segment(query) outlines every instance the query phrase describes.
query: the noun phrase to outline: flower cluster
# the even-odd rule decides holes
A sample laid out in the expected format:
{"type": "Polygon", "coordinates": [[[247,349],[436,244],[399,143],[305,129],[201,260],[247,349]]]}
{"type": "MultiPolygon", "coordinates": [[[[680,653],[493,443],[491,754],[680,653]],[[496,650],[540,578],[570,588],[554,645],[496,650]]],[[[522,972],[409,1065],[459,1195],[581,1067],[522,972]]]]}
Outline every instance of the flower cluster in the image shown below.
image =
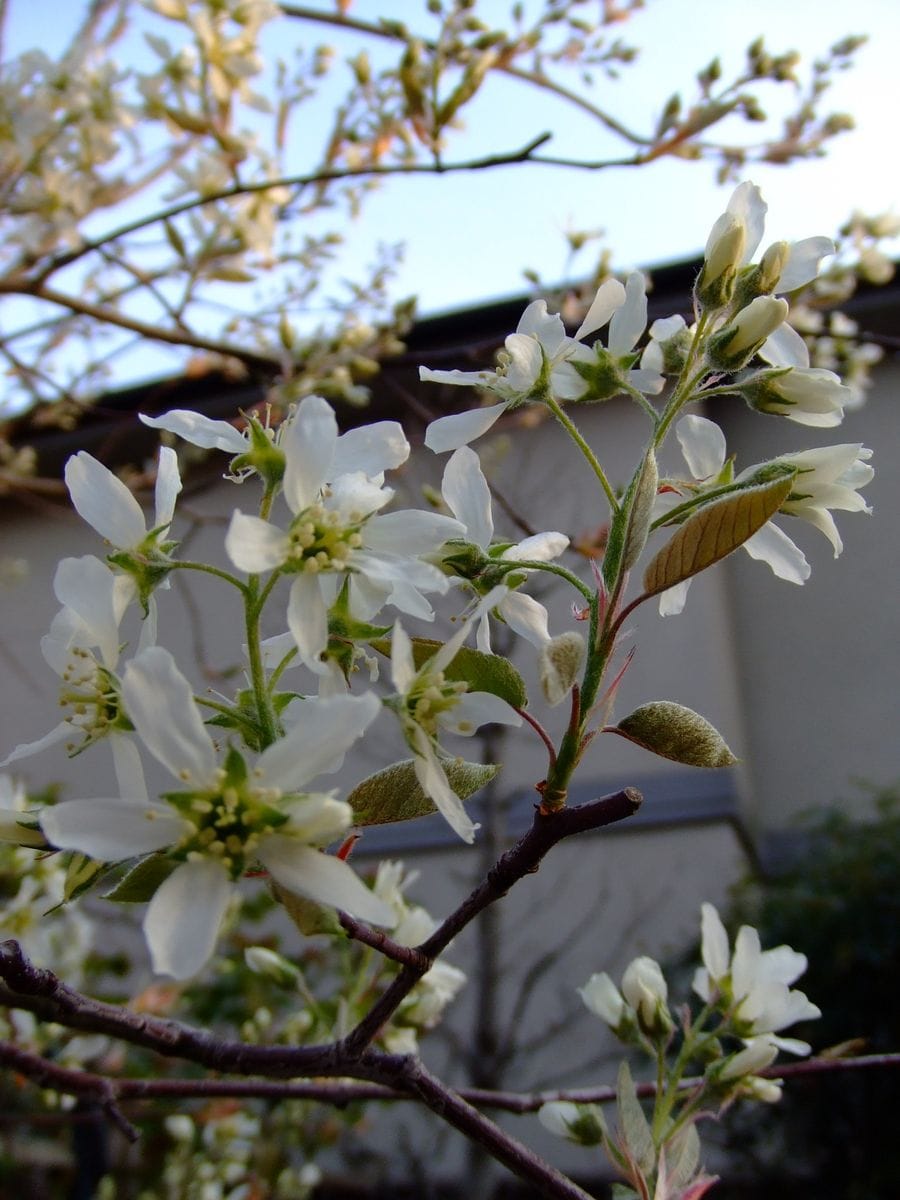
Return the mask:
{"type": "Polygon", "coordinates": [[[691,1167],[678,1182],[668,1177],[668,1166],[685,1157],[684,1136],[700,1117],[744,1097],[771,1103],[781,1099],[781,1081],[759,1073],[772,1065],[780,1049],[803,1056],[811,1051],[807,1042],[780,1036],[780,1029],[821,1016],[820,1010],[791,985],[806,969],[806,958],[785,945],[763,952],[756,929],[741,927],[731,954],[727,935],[715,907],[704,902],[701,915],[703,965],[694,976],[693,988],[705,1005],[695,1017],[683,1008],[677,1022],[669,1006],[668,986],[660,965],[646,955],[635,959],[626,967],[619,989],[606,972],[594,974],[579,992],[586,1006],[626,1044],[640,1046],[658,1063],[658,1082],[651,1121],[645,1120],[627,1068],[620,1073],[618,1092],[621,1127],[612,1134],[598,1106],[564,1101],[547,1102],[540,1111],[540,1120],[551,1132],[583,1145],[602,1145],[612,1164],[640,1194],[671,1197],[703,1194],[701,1185],[711,1182],[698,1165],[698,1151],[687,1155],[691,1167]],[[685,1072],[693,1066],[703,1072],[689,1090],[682,1086],[685,1072]],[[667,1054],[677,1038],[677,1053],[667,1054]]]}

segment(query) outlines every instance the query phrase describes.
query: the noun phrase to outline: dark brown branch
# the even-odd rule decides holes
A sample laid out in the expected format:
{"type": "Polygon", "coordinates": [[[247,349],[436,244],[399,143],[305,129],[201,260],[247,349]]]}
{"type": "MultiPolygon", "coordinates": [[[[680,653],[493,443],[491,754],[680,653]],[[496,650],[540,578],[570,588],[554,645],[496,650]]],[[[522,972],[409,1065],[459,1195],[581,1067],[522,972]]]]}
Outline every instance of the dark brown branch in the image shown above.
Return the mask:
{"type": "MultiPolygon", "coordinates": [[[[109,1099],[119,1103],[170,1099],[207,1100],[212,1098],[321,1101],[339,1108],[357,1102],[409,1102],[415,1098],[408,1089],[375,1083],[309,1082],[223,1078],[209,1079],[185,1078],[163,1079],[134,1078],[116,1079],[82,1070],[62,1067],[18,1046],[0,1041],[0,1064],[35,1083],[63,1094],[102,1101],[109,1099]]],[[[458,1095],[471,1105],[522,1115],[536,1112],[546,1103],[561,1101],[602,1104],[616,1100],[616,1088],[608,1084],[591,1087],[520,1092],[469,1087],[458,1089],[458,1095]]],[[[816,1058],[772,1066],[758,1073],[763,1077],[791,1079],[826,1074],[900,1068],[900,1052],[841,1058],[816,1058]]],[[[637,1095],[650,1099],[656,1092],[655,1082],[636,1083],[637,1095]]],[[[680,1086],[691,1091],[701,1080],[687,1077],[680,1086]]]]}
{"type": "Polygon", "coordinates": [[[305,1047],[268,1046],[229,1041],[169,1020],[162,1020],[87,997],[59,980],[52,972],[34,967],[14,940],[0,942],[0,1003],[30,1011],[42,1018],[71,1028],[110,1035],[170,1057],[182,1058],[217,1071],[277,1078],[315,1074],[326,1076],[356,1073],[349,1068],[362,1056],[377,1033],[448,943],[483,909],[504,895],[517,880],[536,870],[542,858],[563,838],[613,823],[635,813],[641,801],[640,793],[631,787],[604,798],[546,816],[536,812],[532,829],[492,867],[486,879],[438,928],[418,949],[414,965],[408,962],[362,1022],[347,1038],[337,1044],[305,1047]]]}
{"type": "Polygon", "coordinates": [[[340,910],[337,918],[350,937],[377,950],[387,958],[415,969],[423,976],[433,965],[433,959],[428,958],[415,948],[402,945],[396,942],[383,932],[372,927],[340,910]]]}
{"type": "MultiPolygon", "coordinates": [[[[485,879],[418,949],[429,958],[435,959],[458,934],[485,908],[505,895],[516,882],[537,870],[541,861],[553,846],[566,837],[603,827],[635,814],[642,801],[641,794],[634,787],[626,789],[580,806],[564,808],[553,814],[544,815],[536,810],[531,829],[495,863],[485,879]]],[[[421,972],[410,966],[404,966],[396,978],[354,1030],[344,1039],[343,1048],[353,1054],[359,1054],[367,1047],[421,977],[421,972]]]]}

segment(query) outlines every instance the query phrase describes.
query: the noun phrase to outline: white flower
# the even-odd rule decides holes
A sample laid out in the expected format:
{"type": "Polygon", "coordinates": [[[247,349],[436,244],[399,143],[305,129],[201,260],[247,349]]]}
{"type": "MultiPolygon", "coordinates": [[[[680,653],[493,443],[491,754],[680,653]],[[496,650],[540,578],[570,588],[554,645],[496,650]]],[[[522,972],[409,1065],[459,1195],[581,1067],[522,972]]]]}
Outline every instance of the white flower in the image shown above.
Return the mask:
{"type": "MultiPolygon", "coordinates": [[[[558,532],[547,532],[533,535],[494,554],[490,552],[494,529],[489,486],[481,470],[477,454],[467,447],[460,447],[449,459],[444,471],[442,483],[443,498],[455,517],[463,527],[462,539],[482,549],[494,561],[505,562],[551,561],[563,553],[569,543],[568,537],[558,532]]],[[[550,640],[547,609],[531,596],[509,589],[494,610],[514,631],[541,650],[550,640]]],[[[491,652],[489,613],[485,612],[477,626],[477,648],[487,653],[491,652]]],[[[528,573],[523,570],[516,574],[523,577],[528,573]]]]}
{"type": "MultiPolygon", "coordinates": [[[[703,903],[701,920],[703,967],[698,969],[693,980],[694,991],[706,1002],[711,1002],[719,994],[732,1011],[732,1020],[743,1037],[750,1039],[762,1034],[772,1035],[795,1022],[818,1018],[822,1013],[803,993],[788,987],[806,970],[807,958],[786,945],[762,952],[758,932],[750,926],[742,926],[735,940],[734,953],[730,953],[727,934],[714,905],[703,903]]],[[[769,1042],[778,1048],[797,1054],[809,1054],[810,1046],[800,1040],[769,1036],[769,1042]]]]}
{"type": "Polygon", "coordinates": [[[250,770],[235,751],[229,751],[223,767],[191,694],[190,686],[167,651],[155,646],[144,651],[126,669],[122,690],[128,714],[146,748],[177,778],[180,788],[163,803],[132,797],[73,800],[45,811],[41,823],[52,844],[80,851],[102,861],[117,861],[166,849],[179,864],[158,889],[148,907],[144,927],[155,970],[183,980],[198,971],[211,955],[236,880],[258,859],[278,883],[319,903],[340,907],[376,923],[391,924],[393,913],[359,880],[346,862],[318,851],[344,831],[353,818],[349,806],[327,794],[306,794],[300,790],[307,781],[331,768],[377,716],[381,705],[373,694],[306,701],[306,718],[264,751],[250,770]]]}
{"type": "MultiPolygon", "coordinates": [[[[714,422],[691,413],[677,421],[675,432],[691,474],[701,484],[715,481],[725,465],[727,452],[724,434],[714,422]]],[[[754,559],[766,562],[778,578],[797,584],[803,584],[810,574],[811,569],[805,555],[777,525],[770,521],[742,544],[742,548],[754,559]]],[[[691,580],[686,580],[661,593],[658,609],[663,616],[679,614],[684,606],[691,580]]],[[[667,481],[675,489],[657,496],[657,515],[683,502],[695,490],[689,485],[680,485],[667,481]]]]}
{"type": "Polygon", "coordinates": [[[649,956],[640,956],[631,962],[624,972],[621,985],[622,994],[637,1016],[640,1027],[649,1035],[657,1035],[671,1029],[672,1022],[667,1007],[667,984],[659,964],[649,956]]]}
{"type": "Polygon", "coordinates": [[[599,1105],[581,1105],[568,1101],[551,1101],[544,1104],[538,1112],[538,1117],[542,1125],[552,1133],[583,1146],[592,1146],[600,1144],[604,1137],[604,1124],[599,1105]]]}
{"type": "MultiPolygon", "coordinates": [[[[816,448],[783,455],[772,461],[796,467],[798,471],[790,495],[780,509],[784,513],[808,521],[823,533],[831,543],[836,557],[842,552],[843,544],[830,510],[872,513],[871,509],[857,492],[874,478],[874,470],[868,463],[873,451],[858,443],[816,448]]],[[[739,481],[752,475],[759,467],[749,469],[737,477],[739,481]]]]}
{"type": "Polygon", "coordinates": [[[505,338],[505,360],[498,370],[471,372],[419,369],[420,380],[490,390],[504,398],[501,404],[440,418],[429,425],[425,439],[426,446],[438,453],[457,449],[487,432],[507,408],[531,400],[540,400],[548,393],[558,400],[578,400],[589,390],[586,381],[573,366],[574,362],[590,364],[594,361],[593,352],[581,341],[607,322],[626,299],[625,287],[617,280],[609,278],[600,286],[585,318],[574,337],[568,337],[560,315],[548,313],[545,300],[534,301],[526,309],[515,332],[505,338]]]}
{"type": "MultiPolygon", "coordinates": [[[[120,653],[119,625],[133,592],[130,576],[113,574],[96,556],[61,559],[54,576],[54,592],[64,606],[54,618],[49,633],[40,640],[43,657],[60,678],[59,702],[64,718],[51,731],[35,741],[19,745],[1,762],[0,766],[34,755],[61,742],[68,742],[67,749],[71,756],[101,739],[108,739],[120,788],[143,794],[143,776],[137,750],[128,732],[128,722],[121,719],[118,683],[115,673],[120,653]]],[[[142,626],[142,642],[153,627],[149,620],[142,626]]]]}
{"type": "Polygon", "coordinates": [[[764,1035],[746,1039],[744,1048],[728,1058],[718,1076],[719,1080],[739,1080],[738,1093],[766,1103],[777,1103],[782,1097],[781,1080],[765,1078],[753,1073],[770,1066],[777,1056],[781,1040],[764,1035]]]}
{"type": "MultiPolygon", "coordinates": [[[[703,289],[713,284],[730,271],[735,271],[750,263],[762,240],[767,209],[759,188],[750,181],[743,181],[732,193],[725,212],[715,221],[707,242],[703,274],[698,282],[698,289],[703,289]]],[[[769,268],[764,291],[772,293],[792,292],[817,277],[820,260],[835,251],[832,240],[822,236],[804,239],[793,244],[775,243],[763,256],[763,264],[769,268]],[[769,265],[773,260],[777,261],[777,269],[769,265]]]]}
{"type": "Polygon", "coordinates": [[[284,456],[283,490],[292,518],[286,530],[259,518],[235,511],[226,536],[226,550],[235,566],[250,573],[279,569],[294,576],[288,598],[287,623],[299,650],[301,661],[318,675],[330,670],[320,659],[328,644],[328,608],[344,579],[349,578],[350,612],[366,621],[386,603],[421,619],[433,619],[433,611],[422,592],[446,593],[450,585],[446,575],[419,556],[432,552],[462,530],[458,522],[440,514],[411,510],[378,515],[394,493],[381,485],[379,470],[374,477],[358,469],[335,475],[335,465],[362,464],[375,469],[382,460],[380,444],[371,455],[361,437],[340,448],[336,420],[331,406],[317,395],[304,398],[279,440],[284,456]]]}
{"type": "MultiPolygon", "coordinates": [[[[182,486],[175,452],[169,447],[160,447],[155,489],[155,518],[149,529],[143,511],[128,487],[102,464],[84,450],[74,455],[66,462],[65,479],[72,502],[80,516],[113,546],[115,555],[112,561],[126,572],[131,584],[132,595],[139,597],[147,612],[153,587],[169,585],[164,578],[169,560],[166,538],[173,518],[176,500],[182,486]]],[[[155,610],[150,617],[155,628],[155,610]]]]}
{"type": "Polygon", "coordinates": [[[399,695],[392,705],[398,713],[404,735],[414,754],[415,772],[420,785],[457,834],[471,844],[477,827],[466,814],[462,803],[451,787],[438,755],[438,734],[441,729],[466,736],[472,735],[480,725],[487,723],[520,724],[521,719],[504,700],[488,692],[468,692],[465,682],[448,682],[443,674],[462,646],[471,628],[484,614],[501,601],[507,589],[500,585],[488,593],[449,640],[417,670],[415,666],[411,641],[398,621],[394,626],[391,648],[392,679],[399,695]]]}
{"type": "Polygon", "coordinates": [[[451,964],[438,960],[428,971],[409,994],[396,1015],[404,1022],[422,1030],[432,1030],[439,1022],[447,1005],[454,999],[467,981],[466,973],[451,964]]]}
{"type": "MultiPolygon", "coordinates": [[[[140,415],[140,419],[146,426],[171,432],[189,443],[205,449],[220,449],[235,458],[248,459],[236,472],[236,478],[241,479],[253,468],[254,433],[278,449],[297,416],[296,408],[276,430],[269,429],[255,419],[248,422],[243,431],[226,421],[211,419],[189,410],[175,410],[156,418],[140,415]]],[[[398,467],[408,459],[410,446],[398,422],[384,421],[361,426],[337,437],[330,444],[331,459],[324,465],[324,477],[329,479],[342,474],[361,471],[371,478],[380,477],[384,471],[398,467]]]]}
{"type": "Polygon", "coordinates": [[[757,411],[783,416],[799,424],[822,428],[834,427],[842,422],[845,406],[852,403],[853,394],[850,388],[843,385],[838,375],[827,369],[795,367],[790,369],[763,370],[752,373],[736,381],[740,394],[757,411]]]}

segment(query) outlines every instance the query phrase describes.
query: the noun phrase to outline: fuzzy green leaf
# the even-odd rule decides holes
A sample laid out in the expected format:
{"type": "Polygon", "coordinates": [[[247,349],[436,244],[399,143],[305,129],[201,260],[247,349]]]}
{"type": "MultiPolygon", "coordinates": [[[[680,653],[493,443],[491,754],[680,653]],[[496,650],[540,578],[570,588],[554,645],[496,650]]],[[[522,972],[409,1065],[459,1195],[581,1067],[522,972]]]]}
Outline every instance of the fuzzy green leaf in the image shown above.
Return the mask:
{"type": "MultiPolygon", "coordinates": [[[[410,820],[435,812],[436,808],[432,800],[427,796],[416,778],[414,760],[404,760],[381,770],[360,783],[347,798],[354,812],[354,824],[361,826],[382,824],[410,820]]],[[[452,789],[461,800],[466,799],[488,783],[499,771],[499,765],[470,763],[460,759],[444,759],[442,764],[452,789]]]]}
{"type": "Polygon", "coordinates": [[[651,597],[699,573],[728,555],[761,529],[780,508],[791,492],[794,476],[793,472],[761,483],[752,485],[699,507],[649,563],[644,576],[644,594],[651,597]]]}
{"type": "Polygon", "coordinates": [[[650,1127],[639,1100],[627,1062],[623,1061],[619,1070],[617,1085],[617,1112],[620,1133],[631,1158],[646,1177],[655,1167],[655,1151],[650,1127]]]}
{"type": "Polygon", "coordinates": [[[718,768],[733,765],[737,760],[717,730],[704,718],[689,708],[670,701],[655,701],[640,707],[609,730],[662,757],[688,765],[707,768],[718,768]]]}

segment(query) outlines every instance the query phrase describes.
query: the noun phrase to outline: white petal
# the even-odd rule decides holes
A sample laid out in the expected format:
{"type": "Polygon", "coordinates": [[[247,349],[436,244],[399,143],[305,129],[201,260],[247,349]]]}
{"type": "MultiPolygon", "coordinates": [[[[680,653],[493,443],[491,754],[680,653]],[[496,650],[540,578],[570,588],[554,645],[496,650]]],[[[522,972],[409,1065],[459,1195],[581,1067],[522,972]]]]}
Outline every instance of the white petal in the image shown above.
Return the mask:
{"type": "Polygon", "coordinates": [[[548,624],[548,614],[546,608],[529,595],[514,590],[503,599],[498,607],[500,614],[513,631],[528,641],[540,651],[550,639],[548,624]]]}
{"type": "Polygon", "coordinates": [[[812,281],[818,274],[820,262],[822,258],[835,252],[835,246],[830,238],[818,236],[800,240],[790,246],[786,263],[777,286],[777,292],[790,292],[812,281]]]}
{"type": "Polygon", "coordinates": [[[169,525],[173,518],[176,500],[182,486],[178,465],[177,455],[171,447],[160,447],[155,492],[155,527],[169,525]]]}
{"type": "Polygon", "coordinates": [[[329,511],[339,514],[345,523],[360,519],[378,511],[391,501],[394,495],[394,490],[383,486],[380,482],[359,471],[335,477],[329,488],[327,503],[329,511]]]}
{"type": "Polygon", "coordinates": [[[489,654],[493,653],[491,641],[490,620],[488,614],[484,614],[479,621],[476,632],[476,648],[483,653],[489,654]]]}
{"type": "Polygon", "coordinates": [[[34,741],[17,745],[0,763],[0,767],[4,767],[11,763],[40,753],[56,744],[67,740],[73,733],[72,727],[68,722],[63,721],[42,737],[34,741]]]}
{"type": "Polygon", "coordinates": [[[506,701],[491,693],[483,692],[469,692],[462,695],[452,709],[440,715],[438,721],[442,728],[462,736],[470,736],[482,725],[491,723],[517,726],[522,723],[522,719],[510,706],[506,701]]]}
{"type": "Polygon", "coordinates": [[[147,530],[143,511],[129,488],[97,460],[84,450],[69,459],[65,468],[65,480],[74,506],[81,517],[116,548],[128,548],[138,545],[146,535],[147,530]]]}
{"type": "Polygon", "coordinates": [[[600,286],[582,323],[579,327],[574,336],[576,340],[581,340],[606,324],[618,308],[625,303],[626,295],[626,290],[619,280],[610,278],[600,286]]]}
{"type": "Polygon", "coordinates": [[[678,615],[683,611],[686,601],[689,588],[692,580],[687,579],[662,592],[659,597],[658,608],[659,613],[662,617],[678,615]]]}
{"type": "Polygon", "coordinates": [[[283,836],[273,834],[260,839],[259,858],[280,884],[317,902],[339,908],[363,920],[390,927],[397,922],[393,909],[365,886],[346,862],[283,836]]]}
{"type": "Polygon", "coordinates": [[[396,512],[378,515],[367,522],[363,535],[366,550],[399,555],[405,558],[430,552],[438,548],[447,540],[465,536],[465,528],[460,522],[443,514],[420,510],[401,510],[396,512]]]}
{"type": "Polygon", "coordinates": [[[483,474],[477,454],[467,447],[462,447],[453,453],[445,468],[442,481],[442,495],[454,515],[465,527],[465,539],[484,549],[489,546],[493,533],[490,490],[483,474]]]}
{"type": "Polygon", "coordinates": [[[418,751],[414,760],[415,773],[424,792],[432,801],[456,833],[468,844],[474,842],[475,832],[479,826],[472,822],[466,813],[461,800],[453,791],[430,743],[422,731],[418,729],[417,743],[414,748],[418,751]]]}
{"type": "Polygon", "coordinates": [[[701,953],[703,962],[713,980],[719,981],[728,973],[730,960],[730,951],[727,933],[716,909],[711,903],[704,902],[701,907],[701,953]]]}
{"type": "Polygon", "coordinates": [[[208,449],[219,449],[234,456],[246,453],[249,447],[246,439],[234,426],[225,421],[211,419],[189,410],[173,410],[156,419],[139,413],[140,422],[150,427],[164,430],[175,434],[191,444],[208,449]]]}
{"type": "Polygon", "coordinates": [[[552,530],[527,537],[517,544],[504,551],[501,558],[505,561],[532,561],[549,562],[556,558],[565,551],[569,544],[569,538],[563,534],[552,530]]]}
{"type": "Polygon", "coordinates": [[[625,288],[625,301],[614,313],[611,320],[608,341],[608,348],[612,354],[619,356],[631,351],[646,328],[647,316],[646,282],[641,272],[631,272],[627,278],[625,288]]]}
{"type": "Polygon", "coordinates": [[[102,862],[114,862],[159,850],[176,843],[191,826],[168,805],[129,798],[72,799],[42,810],[41,825],[52,844],[60,848],[77,850],[102,862]]]}
{"type": "Polygon", "coordinates": [[[142,764],[136,742],[128,735],[113,732],[108,739],[112,755],[117,784],[121,796],[145,802],[149,800],[142,764]]]}
{"type": "Polygon", "coordinates": [[[282,565],[288,557],[290,546],[289,538],[283,531],[260,518],[234,510],[225,539],[225,549],[234,566],[248,573],[257,573],[274,569],[282,565]]]}
{"type": "Polygon", "coordinates": [[[458,448],[469,443],[487,432],[505,411],[507,405],[505,403],[481,408],[440,418],[430,423],[425,434],[425,445],[435,453],[441,453],[458,448]]]}
{"type": "Polygon", "coordinates": [[[408,459],[410,447],[400,424],[394,421],[383,421],[357,427],[339,436],[332,465],[333,476],[360,470],[369,477],[379,475],[386,470],[397,468],[408,459]]]}
{"type": "Polygon", "coordinates": [[[302,701],[297,724],[283,737],[264,750],[256,764],[265,785],[296,792],[301,786],[321,773],[334,769],[335,764],[364,732],[380,713],[382,704],[372,692],[357,696],[344,694],[324,699],[307,699],[302,701]]]}
{"type": "Polygon", "coordinates": [[[809,368],[809,351],[802,337],[785,321],[767,338],[758,352],[760,357],[775,367],[787,366],[809,368]]]}
{"type": "Polygon", "coordinates": [[[416,671],[411,640],[398,620],[394,627],[391,642],[391,663],[392,681],[396,690],[403,694],[409,691],[416,677],[416,671]]]}
{"type": "Polygon", "coordinates": [[[58,599],[75,613],[82,623],[87,635],[85,639],[77,638],[80,643],[99,647],[105,665],[112,668],[118,660],[118,623],[115,602],[115,577],[106,565],[92,555],[79,558],[64,558],[58,565],[54,579],[54,591],[58,599]]]}
{"type": "Polygon", "coordinates": [[[316,673],[322,673],[327,669],[321,661],[321,655],[327,647],[328,637],[328,613],[322,594],[320,582],[316,575],[303,573],[295,576],[290,589],[287,613],[287,623],[297,645],[301,659],[308,668],[316,673]]]}
{"type": "Polygon", "coordinates": [[[552,357],[566,341],[565,327],[559,314],[549,314],[546,300],[541,299],[533,301],[527,306],[520,319],[515,332],[509,337],[519,337],[538,342],[548,357],[552,357]]]}
{"type": "Polygon", "coordinates": [[[495,587],[483,597],[457,629],[455,633],[435,652],[430,661],[429,670],[435,672],[444,670],[450,663],[464,643],[473,625],[480,620],[482,616],[501,603],[510,590],[502,584],[495,587]]]}
{"type": "Polygon", "coordinates": [[[745,226],[747,237],[743,259],[745,263],[751,260],[763,236],[767,206],[763,200],[760,189],[750,181],[745,181],[736,188],[729,201],[726,211],[742,220],[745,226]]]}
{"type": "Polygon", "coordinates": [[[752,558],[767,563],[777,577],[796,584],[803,584],[811,573],[811,568],[804,554],[788,536],[770,521],[743,543],[743,547],[752,558]]]}
{"type": "Polygon", "coordinates": [[[457,386],[476,387],[483,387],[487,386],[496,379],[496,373],[485,370],[474,372],[465,372],[457,369],[449,370],[434,370],[419,366],[419,381],[441,383],[457,386]]]}
{"type": "Polygon", "coordinates": [[[333,409],[322,397],[312,395],[304,398],[284,433],[280,443],[286,459],[283,485],[285,500],[295,515],[317,501],[322,487],[333,475],[332,464],[338,437],[337,423],[333,409]]]}
{"type": "Polygon", "coordinates": [[[718,425],[706,418],[691,414],[680,419],[676,425],[675,432],[688,466],[695,479],[705,479],[718,474],[724,465],[726,454],[726,442],[724,434],[718,425]]]}
{"type": "Polygon", "coordinates": [[[188,978],[198,972],[212,955],[233,887],[227,872],[220,863],[207,859],[182,863],[160,886],[150,902],[143,925],[155,973],[169,975],[179,980],[188,978]]]}
{"type": "MultiPolygon", "coordinates": [[[[509,335],[505,340],[505,348],[509,358],[506,369],[505,378],[507,385],[515,392],[527,394],[533,389],[542,372],[545,359],[545,352],[536,338],[517,333],[509,335]]],[[[561,320],[558,326],[563,329],[561,320]]]]}
{"type": "Polygon", "coordinates": [[[195,786],[208,786],[215,776],[217,762],[215,749],[194,700],[189,682],[179,670],[171,654],[161,647],[149,647],[129,663],[125,671],[122,688],[126,711],[141,739],[153,755],[179,779],[195,786]]]}

